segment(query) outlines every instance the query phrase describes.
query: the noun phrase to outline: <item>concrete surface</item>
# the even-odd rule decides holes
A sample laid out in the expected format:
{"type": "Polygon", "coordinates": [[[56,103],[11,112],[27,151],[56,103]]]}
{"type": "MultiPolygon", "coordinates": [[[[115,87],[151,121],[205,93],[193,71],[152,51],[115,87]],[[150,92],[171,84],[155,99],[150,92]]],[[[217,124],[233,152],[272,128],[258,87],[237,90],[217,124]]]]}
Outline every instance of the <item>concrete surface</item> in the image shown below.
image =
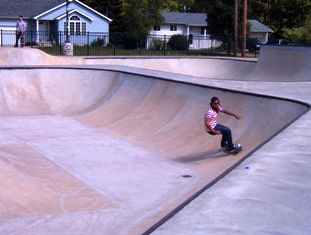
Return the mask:
{"type": "Polygon", "coordinates": [[[220,58],[108,58],[52,57],[33,49],[0,49],[1,70],[0,113],[0,165],[3,188],[1,192],[0,234],[140,234],[144,233],[165,234],[261,234],[265,233],[310,234],[310,180],[310,116],[309,112],[310,96],[310,47],[263,47],[259,60],[239,60],[220,58]],[[243,144],[243,151],[236,155],[227,155],[219,149],[219,137],[211,137],[204,132],[203,113],[213,95],[219,96],[223,106],[242,115],[242,120],[238,121],[227,116],[220,116],[220,122],[232,127],[235,142],[243,144]],[[193,199],[193,203],[176,213],[193,199]],[[160,227],[174,213],[174,217],[160,227]]]}

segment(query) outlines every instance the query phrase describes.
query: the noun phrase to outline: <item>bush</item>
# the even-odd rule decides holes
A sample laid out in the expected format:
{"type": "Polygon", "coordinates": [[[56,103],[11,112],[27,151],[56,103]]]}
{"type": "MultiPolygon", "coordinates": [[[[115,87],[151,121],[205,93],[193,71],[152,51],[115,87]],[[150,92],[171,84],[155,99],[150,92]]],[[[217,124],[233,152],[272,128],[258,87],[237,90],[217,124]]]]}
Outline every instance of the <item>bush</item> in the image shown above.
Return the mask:
{"type": "Polygon", "coordinates": [[[91,46],[97,47],[100,46],[104,46],[105,44],[105,39],[103,38],[97,38],[97,39],[92,41],[91,44],[91,46]]]}
{"type": "Polygon", "coordinates": [[[113,48],[114,46],[114,44],[110,42],[108,43],[107,43],[106,47],[109,48],[113,48]]]}
{"type": "Polygon", "coordinates": [[[158,39],[153,39],[152,42],[152,49],[157,50],[162,50],[164,49],[165,41],[158,39]]]}
{"type": "Polygon", "coordinates": [[[169,39],[168,46],[173,50],[187,50],[188,48],[188,41],[186,36],[178,34],[179,35],[175,35],[171,36],[170,41],[169,39]]]}

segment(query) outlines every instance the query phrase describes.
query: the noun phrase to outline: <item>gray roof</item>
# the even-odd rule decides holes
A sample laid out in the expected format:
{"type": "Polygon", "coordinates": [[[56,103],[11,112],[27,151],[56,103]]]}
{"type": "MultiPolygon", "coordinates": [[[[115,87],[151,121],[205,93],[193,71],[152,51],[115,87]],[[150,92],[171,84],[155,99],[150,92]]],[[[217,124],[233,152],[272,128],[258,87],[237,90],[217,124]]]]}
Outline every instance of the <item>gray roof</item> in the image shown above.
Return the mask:
{"type": "Polygon", "coordinates": [[[189,13],[169,12],[163,12],[162,15],[163,16],[165,20],[163,23],[172,24],[182,24],[192,26],[207,26],[207,20],[206,22],[207,16],[207,14],[205,13],[189,13]]]}
{"type": "Polygon", "coordinates": [[[263,24],[256,20],[251,19],[247,21],[251,24],[251,26],[250,31],[253,32],[266,32],[271,33],[274,31],[263,24]]]}
{"type": "Polygon", "coordinates": [[[12,17],[16,18],[20,15],[24,16],[24,18],[32,18],[53,8],[61,4],[66,2],[66,0],[1,0],[0,3],[0,17],[12,17]]]}

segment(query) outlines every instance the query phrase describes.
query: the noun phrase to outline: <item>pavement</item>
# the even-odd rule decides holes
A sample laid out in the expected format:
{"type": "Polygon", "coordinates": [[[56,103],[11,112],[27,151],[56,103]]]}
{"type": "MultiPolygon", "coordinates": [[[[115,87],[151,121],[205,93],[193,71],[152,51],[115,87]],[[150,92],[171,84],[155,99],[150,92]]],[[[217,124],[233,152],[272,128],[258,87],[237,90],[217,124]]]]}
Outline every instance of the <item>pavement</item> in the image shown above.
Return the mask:
{"type": "Polygon", "coordinates": [[[0,100],[0,176],[2,180],[0,220],[0,234],[211,234],[311,234],[310,202],[311,190],[310,128],[311,48],[290,46],[262,46],[259,59],[239,59],[199,57],[133,58],[123,57],[52,57],[36,49],[20,48],[0,48],[0,77],[1,81],[0,100]],[[204,130],[203,116],[212,96],[218,96],[223,107],[240,114],[242,119],[238,120],[225,115],[220,116],[219,122],[232,127],[234,141],[242,144],[243,151],[235,155],[229,155],[221,150],[219,144],[220,138],[207,135],[204,130]]]}

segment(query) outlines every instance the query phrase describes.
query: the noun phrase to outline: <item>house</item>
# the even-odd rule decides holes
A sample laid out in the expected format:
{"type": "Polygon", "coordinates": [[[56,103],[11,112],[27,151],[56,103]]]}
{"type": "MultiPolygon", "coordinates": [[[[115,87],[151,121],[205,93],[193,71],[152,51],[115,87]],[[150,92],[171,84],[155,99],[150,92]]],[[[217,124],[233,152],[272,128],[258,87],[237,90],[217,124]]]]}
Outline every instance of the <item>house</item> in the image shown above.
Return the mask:
{"type": "Polygon", "coordinates": [[[19,16],[22,15],[27,26],[27,31],[25,37],[26,41],[44,42],[48,41],[51,42],[55,41],[61,44],[65,41],[67,37],[76,44],[86,44],[91,38],[86,38],[88,33],[91,32],[105,33],[109,34],[109,24],[112,20],[81,2],[77,0],[1,0],[0,5],[0,18],[1,46],[10,42],[14,42],[15,38],[15,26],[19,16]],[[67,15],[68,17],[69,26],[68,29],[69,33],[66,36],[67,24],[67,15]]]}
{"type": "Polygon", "coordinates": [[[148,46],[151,47],[155,38],[159,38],[164,35],[166,36],[162,40],[168,41],[171,36],[177,34],[181,34],[187,36],[190,42],[189,47],[192,49],[199,49],[208,47],[207,43],[209,38],[206,31],[207,25],[207,13],[190,13],[168,12],[163,12],[162,15],[164,19],[163,23],[161,25],[152,27],[150,31],[151,39],[153,40],[148,40],[148,46]]]}
{"type": "Polygon", "coordinates": [[[269,28],[263,24],[258,21],[253,19],[249,19],[248,22],[250,25],[250,29],[249,38],[257,39],[257,42],[263,44],[267,43],[268,39],[269,33],[273,33],[273,30],[269,28]]]}
{"type": "MultiPolygon", "coordinates": [[[[160,39],[167,42],[171,36],[177,34],[181,34],[187,36],[190,42],[189,49],[200,49],[209,48],[213,45],[214,46],[220,45],[222,42],[217,42],[210,40],[210,36],[207,31],[207,13],[190,13],[168,12],[163,12],[162,15],[164,19],[163,23],[159,26],[154,26],[150,31],[150,36],[148,39],[148,47],[151,48],[154,46],[154,42],[156,38],[160,39]],[[165,36],[163,39],[163,34],[165,36]]],[[[257,40],[262,43],[266,43],[268,39],[268,34],[274,31],[256,20],[247,20],[250,24],[250,32],[249,37],[257,40]]]]}

